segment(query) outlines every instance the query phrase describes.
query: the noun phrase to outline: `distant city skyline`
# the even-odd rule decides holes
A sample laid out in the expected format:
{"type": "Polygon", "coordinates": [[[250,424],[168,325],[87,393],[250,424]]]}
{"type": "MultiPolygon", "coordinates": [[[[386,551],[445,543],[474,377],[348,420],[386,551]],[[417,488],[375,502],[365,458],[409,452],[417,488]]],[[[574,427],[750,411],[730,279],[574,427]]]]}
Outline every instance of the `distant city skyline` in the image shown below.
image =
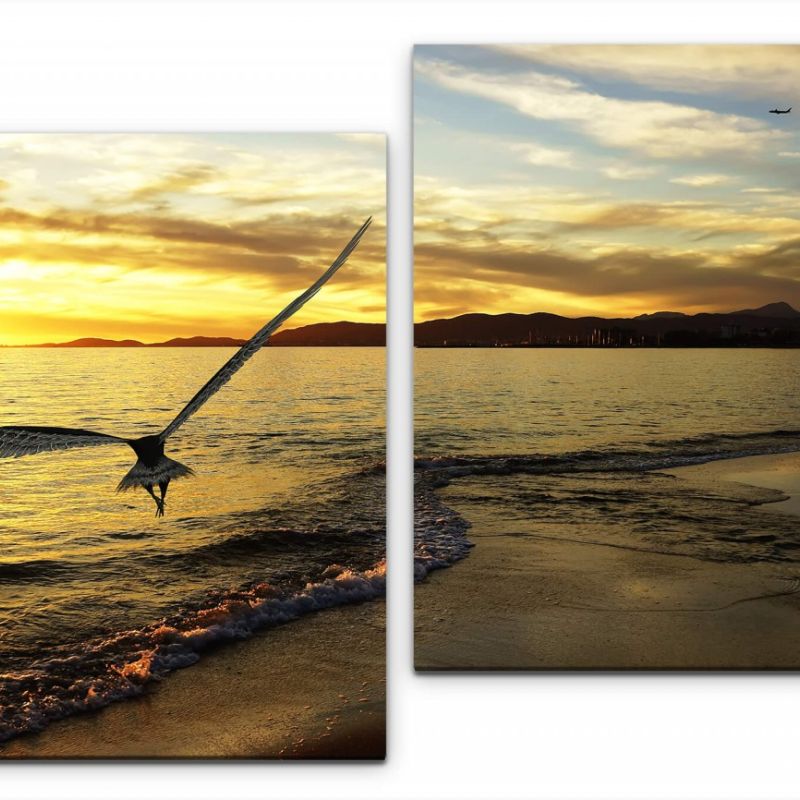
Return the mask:
{"type": "Polygon", "coordinates": [[[324,302],[310,302],[292,321],[292,327],[345,319],[381,323],[385,317],[385,136],[369,134],[0,134],[0,345],[18,345],[91,337],[153,341],[198,335],[247,338],[320,275],[368,215],[376,220],[353,259],[324,290],[324,302]]]}
{"type": "Polygon", "coordinates": [[[793,106],[800,59],[799,46],[621,46],[425,46],[415,48],[415,319],[426,320],[475,311],[490,313],[543,311],[566,315],[632,316],[660,311],[729,311],[783,301],[800,307],[800,143],[794,114],[770,115],[769,109],[793,106]]]}

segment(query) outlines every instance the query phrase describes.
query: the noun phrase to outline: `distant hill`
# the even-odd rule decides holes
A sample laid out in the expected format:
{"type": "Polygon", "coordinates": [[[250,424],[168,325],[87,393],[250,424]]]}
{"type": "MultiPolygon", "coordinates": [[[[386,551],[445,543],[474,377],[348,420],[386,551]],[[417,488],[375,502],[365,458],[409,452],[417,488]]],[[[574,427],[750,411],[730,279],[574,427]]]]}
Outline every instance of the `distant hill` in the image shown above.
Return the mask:
{"type": "MultiPolygon", "coordinates": [[[[269,346],[385,346],[385,324],[374,323],[357,323],[344,321],[333,323],[319,323],[276,333],[269,342],[269,346]]],[[[27,346],[41,348],[122,347],[238,347],[245,343],[245,339],[226,337],[193,336],[186,338],[177,337],[163,342],[147,344],[131,339],[115,340],[93,337],[82,338],[62,343],[47,343],[27,346]]]]}
{"type": "Polygon", "coordinates": [[[195,336],[187,338],[174,338],[164,342],[145,345],[151,347],[239,347],[247,340],[228,337],[217,337],[195,336]]]}
{"type": "Polygon", "coordinates": [[[689,315],[678,312],[658,312],[630,318],[604,318],[595,316],[572,318],[541,312],[529,314],[501,314],[495,315],[476,313],[415,324],[415,344],[420,347],[555,346],[800,346],[800,313],[788,304],[780,302],[753,309],[723,313],[705,313],[689,315]]]}
{"type": "Polygon", "coordinates": [[[659,319],[673,319],[686,317],[687,315],[681,312],[660,311],[648,314],[642,314],[632,318],[636,320],[659,319]]]}
{"type": "Polygon", "coordinates": [[[43,347],[47,348],[58,347],[144,347],[143,343],[138,341],[129,339],[121,340],[112,340],[100,338],[88,337],[90,338],[81,338],[67,342],[61,343],[48,343],[29,346],[34,347],[43,347]]]}
{"type": "Polygon", "coordinates": [[[777,302],[768,304],[756,309],[751,309],[735,312],[733,314],[744,315],[748,315],[784,319],[795,319],[800,317],[800,312],[785,302],[777,302]]]}
{"type": "Polygon", "coordinates": [[[385,346],[386,334],[386,326],[382,323],[369,323],[338,322],[334,323],[319,323],[291,330],[281,331],[272,337],[270,345],[277,346],[385,346]]]}

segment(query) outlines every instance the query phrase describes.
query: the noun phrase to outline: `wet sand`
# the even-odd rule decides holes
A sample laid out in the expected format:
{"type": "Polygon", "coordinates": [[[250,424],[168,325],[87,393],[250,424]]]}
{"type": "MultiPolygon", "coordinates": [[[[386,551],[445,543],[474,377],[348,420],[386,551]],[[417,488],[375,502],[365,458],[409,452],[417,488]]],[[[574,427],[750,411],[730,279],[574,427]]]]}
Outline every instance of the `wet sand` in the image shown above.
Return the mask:
{"type": "Polygon", "coordinates": [[[787,495],[787,500],[769,504],[769,510],[800,515],[800,453],[786,453],[788,454],[768,455],[722,460],[664,471],[677,476],[714,485],[722,481],[729,481],[778,490],[787,495]]]}
{"type": "Polygon", "coordinates": [[[153,757],[196,758],[377,759],[385,758],[385,602],[374,602],[326,610],[209,653],[197,664],[174,673],[136,699],[115,703],[95,713],[80,714],[54,723],[42,733],[15,739],[0,746],[0,756],[8,758],[149,758],[153,757]]]}
{"type": "MultiPolygon", "coordinates": [[[[418,670],[609,669],[800,669],[800,571],[795,563],[717,563],[687,556],[647,551],[631,547],[534,535],[508,535],[521,525],[485,505],[478,490],[473,502],[459,480],[459,492],[450,487],[441,491],[442,499],[473,523],[468,537],[476,544],[469,557],[451,568],[433,574],[416,588],[415,662],[418,670]]],[[[672,470],[672,474],[689,483],[746,479],[754,485],[778,489],[791,496],[787,501],[761,506],[775,513],[797,513],[800,494],[800,453],[731,460],[672,470]]]]}

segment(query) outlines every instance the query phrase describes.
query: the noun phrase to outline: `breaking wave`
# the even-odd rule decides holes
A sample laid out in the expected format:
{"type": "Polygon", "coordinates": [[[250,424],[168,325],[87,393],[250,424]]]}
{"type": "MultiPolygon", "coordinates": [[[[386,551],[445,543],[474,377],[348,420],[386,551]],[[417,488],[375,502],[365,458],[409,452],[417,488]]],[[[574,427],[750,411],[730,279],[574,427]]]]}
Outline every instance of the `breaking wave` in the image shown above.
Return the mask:
{"type": "Polygon", "coordinates": [[[385,594],[385,472],[380,466],[322,479],[282,505],[220,516],[191,518],[175,522],[172,536],[109,531],[87,533],[86,546],[72,546],[61,558],[23,557],[0,564],[0,583],[17,604],[12,610],[0,607],[0,742],[42,729],[57,719],[141,694],[149,684],[197,661],[205,650],[334,606],[371,600],[385,594]],[[103,539],[135,541],[132,547],[108,548],[103,539]],[[56,604],[47,603],[49,591],[60,597],[56,604]]]}
{"type": "Polygon", "coordinates": [[[383,560],[370,569],[357,571],[335,564],[326,568],[318,579],[295,591],[287,591],[267,583],[259,583],[212,599],[201,608],[165,619],[139,630],[124,631],[109,637],[83,643],[79,651],[69,647],[56,648],[47,658],[34,661],[23,670],[0,674],[0,742],[21,734],[40,730],[53,720],[81,711],[98,708],[115,701],[140,694],[149,682],[163,678],[172,671],[195,663],[206,649],[227,641],[247,638],[258,630],[286,623],[312,612],[345,604],[370,600],[385,594],[386,565],[383,560]]]}

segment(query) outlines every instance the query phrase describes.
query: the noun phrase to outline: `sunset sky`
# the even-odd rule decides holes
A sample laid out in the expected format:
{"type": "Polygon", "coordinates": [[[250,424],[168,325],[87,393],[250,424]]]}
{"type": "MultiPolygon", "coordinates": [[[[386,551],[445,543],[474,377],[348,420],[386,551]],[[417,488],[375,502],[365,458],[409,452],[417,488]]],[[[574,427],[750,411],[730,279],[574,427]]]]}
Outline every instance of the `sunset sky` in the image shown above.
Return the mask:
{"type": "Polygon", "coordinates": [[[693,312],[745,308],[782,300],[800,308],[800,94],[800,46],[585,46],[418,46],[415,50],[415,315],[418,321],[473,311],[494,313],[547,311],[568,315],[631,315],[662,310],[693,312]],[[794,113],[778,116],[767,111],[794,105],[794,113]]]}
{"type": "Polygon", "coordinates": [[[385,138],[377,134],[0,134],[0,345],[64,341],[87,336],[155,342],[176,336],[207,335],[249,336],[322,273],[369,214],[376,220],[346,267],[286,327],[290,328],[315,322],[344,320],[382,322],[385,318],[385,138]]]}

